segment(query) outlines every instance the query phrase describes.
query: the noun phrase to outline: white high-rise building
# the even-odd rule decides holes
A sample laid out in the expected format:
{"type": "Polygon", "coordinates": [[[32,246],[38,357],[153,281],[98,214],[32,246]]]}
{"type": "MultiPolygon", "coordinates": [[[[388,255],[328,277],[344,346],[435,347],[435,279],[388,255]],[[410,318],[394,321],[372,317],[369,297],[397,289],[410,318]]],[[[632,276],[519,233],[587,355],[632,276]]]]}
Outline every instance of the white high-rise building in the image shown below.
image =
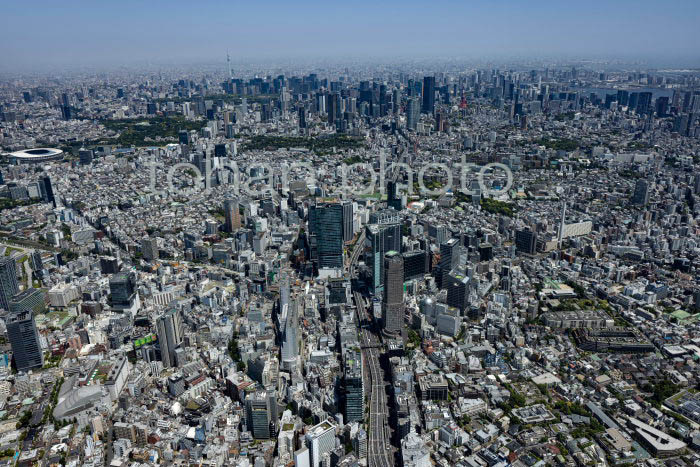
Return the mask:
{"type": "Polygon", "coordinates": [[[319,467],[325,453],[330,453],[336,446],[335,426],[329,421],[323,421],[310,429],[306,435],[306,444],[310,451],[310,455],[311,467],[319,467]]]}
{"type": "MultiPolygon", "coordinates": [[[[287,303],[283,305],[281,310],[283,321],[283,339],[281,352],[282,354],[282,366],[284,370],[290,371],[296,368],[299,354],[298,343],[298,305],[296,299],[293,299],[287,303]]],[[[287,285],[287,296],[289,294],[287,285]]],[[[282,303],[282,296],[280,300],[282,303]]]]}

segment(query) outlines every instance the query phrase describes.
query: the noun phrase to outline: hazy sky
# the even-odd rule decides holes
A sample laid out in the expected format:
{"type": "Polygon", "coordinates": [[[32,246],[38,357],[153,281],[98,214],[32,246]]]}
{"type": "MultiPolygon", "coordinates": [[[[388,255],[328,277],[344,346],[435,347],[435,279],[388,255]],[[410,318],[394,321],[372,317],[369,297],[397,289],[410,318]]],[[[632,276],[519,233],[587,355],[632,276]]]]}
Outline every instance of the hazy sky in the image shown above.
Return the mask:
{"type": "Polygon", "coordinates": [[[330,1],[206,1],[110,0],[74,1],[2,0],[0,7],[0,70],[27,69],[46,69],[62,65],[128,65],[146,61],[157,63],[185,63],[223,60],[228,48],[234,61],[262,58],[295,57],[378,57],[397,58],[445,56],[484,58],[560,56],[564,57],[642,59],[700,67],[700,0],[674,0],[662,2],[656,0],[520,1],[497,0],[483,1],[402,1],[380,0],[330,1]]]}

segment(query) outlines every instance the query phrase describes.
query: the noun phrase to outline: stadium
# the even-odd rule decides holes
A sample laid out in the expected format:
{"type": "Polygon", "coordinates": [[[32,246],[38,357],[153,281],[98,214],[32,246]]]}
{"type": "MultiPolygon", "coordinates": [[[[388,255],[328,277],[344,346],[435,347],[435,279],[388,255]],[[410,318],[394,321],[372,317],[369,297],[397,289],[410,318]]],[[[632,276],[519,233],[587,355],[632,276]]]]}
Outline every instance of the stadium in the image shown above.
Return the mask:
{"type": "Polygon", "coordinates": [[[33,149],[28,149],[17,151],[11,153],[3,154],[6,157],[8,157],[11,163],[37,163],[55,160],[61,160],[63,157],[63,150],[52,148],[35,148],[33,149]]]}

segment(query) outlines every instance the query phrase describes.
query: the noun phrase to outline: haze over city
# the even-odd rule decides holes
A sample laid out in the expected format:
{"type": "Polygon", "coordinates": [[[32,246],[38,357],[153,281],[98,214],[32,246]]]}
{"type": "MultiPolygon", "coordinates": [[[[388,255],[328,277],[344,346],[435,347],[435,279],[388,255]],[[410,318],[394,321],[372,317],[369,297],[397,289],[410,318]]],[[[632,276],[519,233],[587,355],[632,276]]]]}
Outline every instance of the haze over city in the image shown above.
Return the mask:
{"type": "Polygon", "coordinates": [[[1,71],[66,69],[72,66],[88,66],[102,68],[150,64],[183,64],[221,61],[228,49],[235,63],[295,59],[376,59],[457,58],[490,60],[548,58],[625,60],[631,62],[643,61],[653,66],[699,66],[698,56],[700,4],[692,0],[662,4],[651,0],[575,3],[554,1],[452,2],[389,1],[385,2],[265,2],[264,6],[254,2],[211,1],[194,4],[178,0],[147,2],[100,2],[72,1],[4,2],[0,26],[3,31],[1,71]]]}

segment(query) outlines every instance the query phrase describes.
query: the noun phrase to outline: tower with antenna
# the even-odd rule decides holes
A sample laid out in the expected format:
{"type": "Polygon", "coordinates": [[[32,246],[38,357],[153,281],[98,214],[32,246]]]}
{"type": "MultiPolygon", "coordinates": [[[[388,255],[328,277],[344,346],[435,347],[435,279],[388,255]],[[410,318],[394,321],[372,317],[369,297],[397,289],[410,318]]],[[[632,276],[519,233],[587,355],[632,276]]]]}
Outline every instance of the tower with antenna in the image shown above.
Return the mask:
{"type": "Polygon", "coordinates": [[[230,80],[234,79],[233,78],[231,65],[230,56],[228,50],[227,51],[227,63],[228,67],[229,75],[230,80]]]}

